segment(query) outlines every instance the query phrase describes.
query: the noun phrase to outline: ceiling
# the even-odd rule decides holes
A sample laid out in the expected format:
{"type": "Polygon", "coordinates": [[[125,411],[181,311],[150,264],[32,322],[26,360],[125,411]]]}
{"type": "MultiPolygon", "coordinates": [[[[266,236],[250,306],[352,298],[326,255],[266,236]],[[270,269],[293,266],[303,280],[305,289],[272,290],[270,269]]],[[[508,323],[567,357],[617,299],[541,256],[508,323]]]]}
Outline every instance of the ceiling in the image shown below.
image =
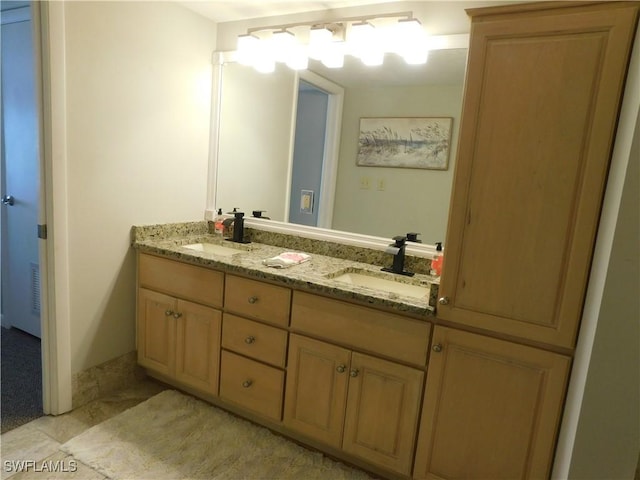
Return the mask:
{"type": "Polygon", "coordinates": [[[312,11],[320,11],[339,8],[386,3],[395,3],[399,0],[326,0],[322,1],[302,0],[210,0],[203,1],[193,0],[178,0],[179,3],[193,11],[218,23],[273,16],[293,14],[312,11]]]}

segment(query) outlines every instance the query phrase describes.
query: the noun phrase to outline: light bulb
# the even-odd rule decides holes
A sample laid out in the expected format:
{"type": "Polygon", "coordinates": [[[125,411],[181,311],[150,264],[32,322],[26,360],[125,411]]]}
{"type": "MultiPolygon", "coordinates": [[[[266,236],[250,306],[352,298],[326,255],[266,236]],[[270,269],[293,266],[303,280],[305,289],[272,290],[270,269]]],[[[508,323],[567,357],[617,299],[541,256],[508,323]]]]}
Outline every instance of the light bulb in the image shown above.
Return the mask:
{"type": "Polygon", "coordinates": [[[344,42],[338,41],[328,43],[321,58],[322,64],[328,68],[342,68],[344,64],[344,60],[345,48],[344,42]]]}
{"type": "Polygon", "coordinates": [[[282,31],[274,32],[271,37],[270,42],[273,58],[279,62],[286,62],[290,55],[296,44],[295,36],[289,31],[284,30],[282,31]]]}
{"type": "Polygon", "coordinates": [[[380,36],[380,32],[371,24],[367,22],[357,23],[352,25],[350,34],[348,38],[349,48],[349,53],[361,59],[364,64],[368,66],[382,65],[384,58],[384,53],[380,36]]]}
{"type": "Polygon", "coordinates": [[[309,57],[317,60],[321,60],[328,45],[332,42],[333,34],[329,29],[323,27],[321,28],[311,28],[309,35],[308,53],[309,57]]]}
{"type": "Polygon", "coordinates": [[[394,49],[399,55],[401,55],[408,64],[423,64],[427,62],[429,47],[427,39],[427,35],[420,22],[414,18],[408,20],[400,20],[397,24],[395,29],[396,33],[394,36],[396,41],[394,49]]]}
{"type": "Polygon", "coordinates": [[[248,34],[238,36],[236,58],[239,64],[248,65],[253,65],[255,59],[258,54],[260,39],[253,35],[248,34]]]}
{"type": "Polygon", "coordinates": [[[294,70],[305,70],[308,66],[308,58],[306,50],[304,46],[300,44],[295,44],[289,51],[286,62],[286,65],[290,68],[294,70]]]}

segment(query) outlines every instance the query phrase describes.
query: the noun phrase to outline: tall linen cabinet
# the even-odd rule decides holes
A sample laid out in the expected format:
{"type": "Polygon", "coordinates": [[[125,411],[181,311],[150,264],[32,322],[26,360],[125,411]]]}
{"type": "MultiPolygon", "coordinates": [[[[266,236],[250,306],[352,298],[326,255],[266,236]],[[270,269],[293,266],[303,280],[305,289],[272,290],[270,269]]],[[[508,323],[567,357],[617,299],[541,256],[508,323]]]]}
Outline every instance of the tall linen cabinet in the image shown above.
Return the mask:
{"type": "Polygon", "coordinates": [[[438,312],[439,325],[434,329],[413,478],[542,478],[549,477],[571,361],[577,338],[618,115],[638,13],[638,2],[548,2],[468,10],[472,23],[465,94],[438,312]],[[465,332],[449,327],[464,326],[465,332]]]}

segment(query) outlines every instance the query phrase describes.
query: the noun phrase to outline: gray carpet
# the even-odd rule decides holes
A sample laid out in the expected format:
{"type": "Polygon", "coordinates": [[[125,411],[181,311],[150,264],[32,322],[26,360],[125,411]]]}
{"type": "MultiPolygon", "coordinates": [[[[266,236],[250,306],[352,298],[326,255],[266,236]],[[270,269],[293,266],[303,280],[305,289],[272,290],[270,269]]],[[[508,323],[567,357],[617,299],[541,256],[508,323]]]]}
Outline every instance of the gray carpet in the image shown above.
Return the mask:
{"type": "Polygon", "coordinates": [[[41,357],[41,343],[39,339],[17,329],[7,329],[3,327],[1,331],[1,357],[0,406],[1,434],[42,416],[42,380],[41,357]]]}

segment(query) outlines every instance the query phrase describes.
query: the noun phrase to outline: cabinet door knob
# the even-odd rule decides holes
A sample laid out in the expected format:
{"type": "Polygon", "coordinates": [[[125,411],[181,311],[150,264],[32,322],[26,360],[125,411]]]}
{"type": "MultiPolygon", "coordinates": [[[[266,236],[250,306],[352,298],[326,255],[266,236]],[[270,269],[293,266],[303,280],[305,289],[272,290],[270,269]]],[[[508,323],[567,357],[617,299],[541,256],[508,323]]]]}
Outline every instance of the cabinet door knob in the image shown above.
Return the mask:
{"type": "Polygon", "coordinates": [[[166,316],[171,316],[175,313],[171,310],[166,310],[165,313],[166,316]]]}
{"type": "Polygon", "coordinates": [[[438,343],[432,346],[432,350],[437,353],[440,353],[442,350],[443,349],[442,344],[438,343]]]}
{"type": "Polygon", "coordinates": [[[252,296],[248,298],[248,302],[251,304],[255,304],[258,300],[258,297],[254,296],[252,296]]]}
{"type": "Polygon", "coordinates": [[[339,373],[344,373],[346,369],[346,366],[342,364],[336,367],[336,371],[339,373]]]}
{"type": "Polygon", "coordinates": [[[182,315],[182,313],[176,312],[174,314],[173,312],[173,317],[176,319],[180,318],[182,315]]]}
{"type": "Polygon", "coordinates": [[[245,338],[244,342],[247,344],[253,344],[255,341],[255,337],[251,336],[249,336],[245,338]]]}
{"type": "Polygon", "coordinates": [[[350,372],[350,376],[355,378],[356,377],[358,376],[359,372],[359,370],[357,369],[352,369],[350,372]]]}
{"type": "Polygon", "coordinates": [[[438,303],[442,305],[447,305],[451,302],[450,301],[449,297],[445,296],[440,298],[439,297],[438,303]]]}
{"type": "Polygon", "coordinates": [[[250,380],[245,380],[242,384],[243,387],[245,388],[249,388],[251,386],[253,382],[250,380]]]}

